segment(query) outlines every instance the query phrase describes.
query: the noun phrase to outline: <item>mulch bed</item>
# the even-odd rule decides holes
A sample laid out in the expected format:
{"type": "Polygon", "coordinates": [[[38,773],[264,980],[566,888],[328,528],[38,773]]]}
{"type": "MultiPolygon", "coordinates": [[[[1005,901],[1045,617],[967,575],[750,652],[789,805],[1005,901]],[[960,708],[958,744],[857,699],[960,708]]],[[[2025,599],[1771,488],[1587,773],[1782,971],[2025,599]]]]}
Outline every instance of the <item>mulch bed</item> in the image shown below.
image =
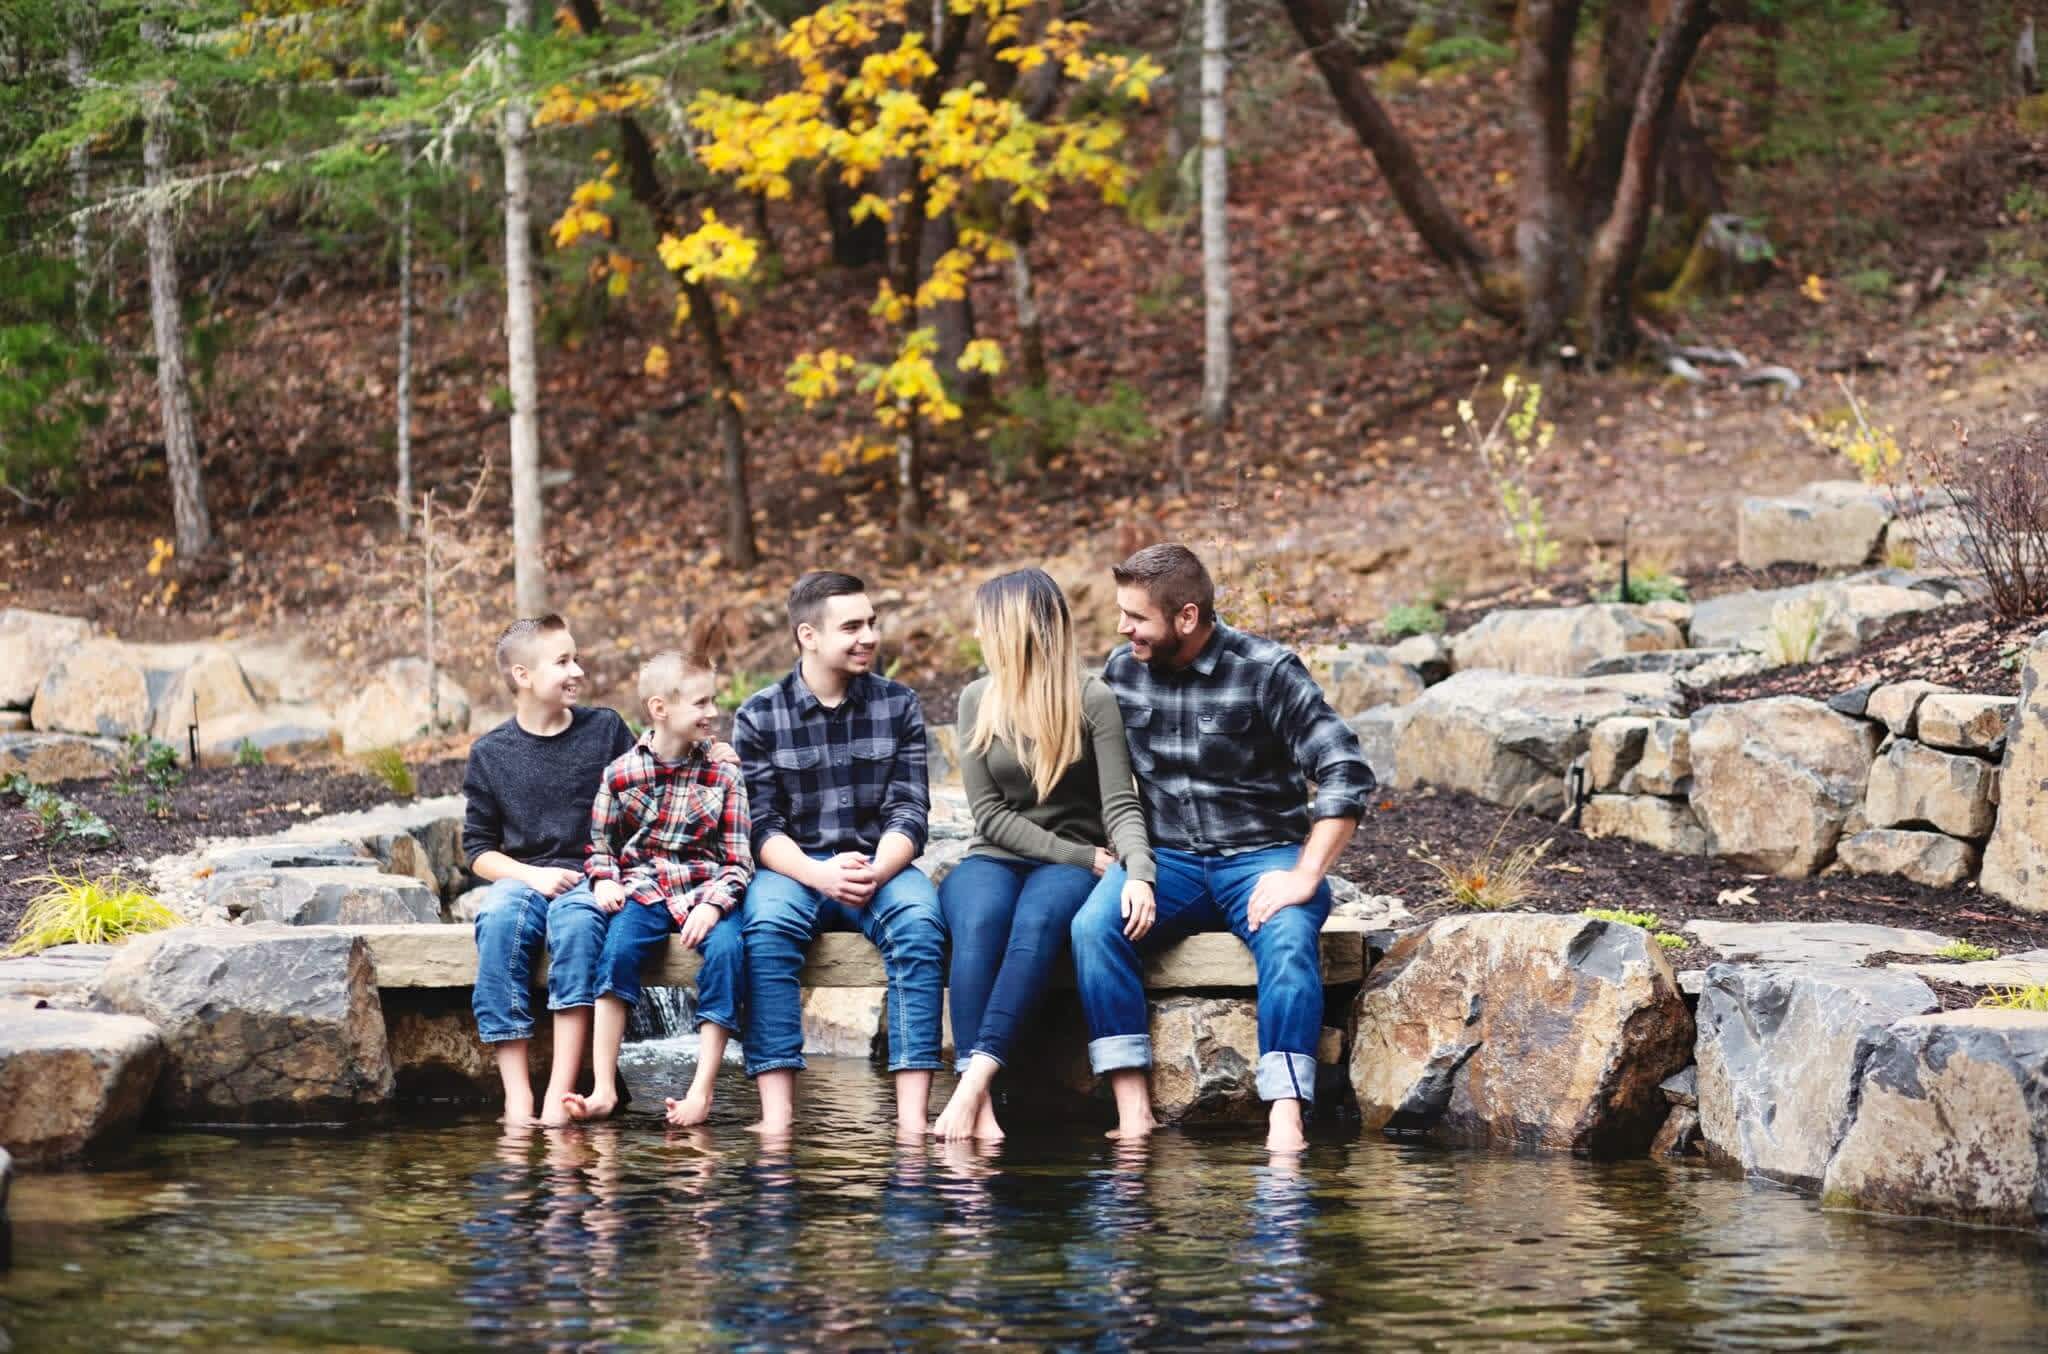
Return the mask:
{"type": "Polygon", "coordinates": [[[1727,680],[1699,694],[1698,704],[1725,703],[1778,695],[1802,695],[1824,700],[1868,681],[1929,680],[1978,694],[2017,696],[2024,652],[2045,618],[2015,624],[2001,621],[1980,603],[1916,613],[1888,628],[1856,653],[1816,663],[1796,665],[1727,680]]]}
{"type": "MultiPolygon", "coordinates": [[[[1793,880],[1751,874],[1714,859],[1668,855],[1626,840],[1589,838],[1573,828],[1524,813],[1513,814],[1460,792],[1421,790],[1378,793],[1335,870],[1371,893],[1400,895],[1421,918],[1432,919],[1456,910],[1440,900],[1442,880],[1435,870],[1409,853],[1425,844],[1458,868],[1480,855],[1498,830],[1497,858],[1525,843],[1550,838],[1551,844],[1531,879],[1528,896],[1516,912],[1573,912],[1593,907],[1652,913],[1674,932],[1694,918],[1744,922],[1851,921],[1930,930],[2011,953],[2048,946],[2048,918],[2023,913],[1969,885],[1934,890],[1894,876],[1840,876],[1793,880]],[[1754,903],[1720,903],[1721,893],[1751,889],[1754,903]]],[[[1678,969],[1703,968],[1719,956],[1698,943],[1669,954],[1678,969]]]]}
{"type": "MultiPolygon", "coordinates": [[[[123,796],[109,779],[72,782],[55,787],[62,796],[100,815],[120,834],[117,845],[91,850],[40,836],[40,824],[13,798],[0,795],[0,939],[10,939],[21,914],[40,887],[35,878],[55,872],[96,877],[125,872],[134,877],[154,857],[190,850],[200,838],[266,834],[325,814],[364,809],[393,801],[393,793],[381,782],[351,767],[315,764],[204,768],[189,773],[170,794],[171,813],[162,819],[149,814],[142,789],[123,796]]],[[[460,790],[464,762],[444,760],[413,767],[419,796],[452,794],[460,790]]]]}

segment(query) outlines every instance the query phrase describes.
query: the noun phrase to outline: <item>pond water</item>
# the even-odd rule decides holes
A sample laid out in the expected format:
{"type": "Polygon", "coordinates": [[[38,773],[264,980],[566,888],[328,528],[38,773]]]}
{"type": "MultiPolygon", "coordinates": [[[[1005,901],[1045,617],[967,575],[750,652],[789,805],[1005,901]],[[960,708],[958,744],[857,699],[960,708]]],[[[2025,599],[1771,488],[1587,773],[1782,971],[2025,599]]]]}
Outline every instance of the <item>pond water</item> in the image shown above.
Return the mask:
{"type": "MultiPolygon", "coordinates": [[[[645,1111],[597,1129],[509,1137],[479,1118],[349,1132],[147,1137],[120,1169],[24,1177],[15,1184],[15,1268],[0,1274],[0,1350],[301,1348],[948,1347],[1001,1343],[1063,1348],[1464,1349],[1539,1343],[1588,1348],[2048,1348],[2048,1265],[2037,1237],[1824,1213],[1811,1199],[1704,1170],[1441,1150],[1368,1139],[1320,1141],[1298,1166],[1267,1159],[1251,1133],[1170,1132],[1136,1152],[1083,1133],[1014,1140],[998,1152],[893,1146],[886,1081],[865,1064],[816,1059],[805,1083],[806,1128],[788,1152],[766,1147],[742,1129],[754,1102],[745,1081],[729,1069],[710,1132],[670,1132],[645,1111]]],[[[688,1073],[678,1044],[629,1046],[630,1078],[643,1107],[688,1073]]]]}

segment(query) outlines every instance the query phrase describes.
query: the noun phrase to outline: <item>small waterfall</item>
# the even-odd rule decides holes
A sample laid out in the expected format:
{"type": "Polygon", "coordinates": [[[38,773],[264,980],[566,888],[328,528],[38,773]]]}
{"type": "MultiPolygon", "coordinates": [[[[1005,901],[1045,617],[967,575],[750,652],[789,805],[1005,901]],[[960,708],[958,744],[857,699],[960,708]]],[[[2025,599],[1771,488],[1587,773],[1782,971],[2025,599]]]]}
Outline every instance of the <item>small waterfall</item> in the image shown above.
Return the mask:
{"type": "Polygon", "coordinates": [[[626,1036],[628,1042],[639,1042],[678,1037],[691,1033],[694,1015],[694,993],[691,988],[680,986],[667,987],[651,986],[643,988],[640,999],[629,1018],[626,1036]]]}

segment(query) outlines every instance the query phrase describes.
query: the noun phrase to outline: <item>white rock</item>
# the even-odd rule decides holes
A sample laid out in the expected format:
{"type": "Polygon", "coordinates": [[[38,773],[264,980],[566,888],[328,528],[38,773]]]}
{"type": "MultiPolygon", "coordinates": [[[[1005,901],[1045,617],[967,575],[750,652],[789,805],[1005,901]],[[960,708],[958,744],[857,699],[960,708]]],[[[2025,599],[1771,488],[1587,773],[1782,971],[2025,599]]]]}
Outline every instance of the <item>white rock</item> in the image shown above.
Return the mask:
{"type": "Polygon", "coordinates": [[[198,724],[202,739],[215,738],[214,724],[233,719],[244,719],[259,712],[259,704],[238,662],[226,647],[211,646],[174,677],[171,683],[154,702],[151,734],[185,751],[189,724],[198,724]]]}

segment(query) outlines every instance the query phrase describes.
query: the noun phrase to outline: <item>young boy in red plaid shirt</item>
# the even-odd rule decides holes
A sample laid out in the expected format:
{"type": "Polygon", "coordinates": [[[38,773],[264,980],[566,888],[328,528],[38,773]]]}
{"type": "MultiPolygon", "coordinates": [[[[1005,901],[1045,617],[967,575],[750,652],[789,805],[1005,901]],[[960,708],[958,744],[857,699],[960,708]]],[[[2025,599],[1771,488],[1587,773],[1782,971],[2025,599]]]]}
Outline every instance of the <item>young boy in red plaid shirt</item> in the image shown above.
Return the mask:
{"type": "Polygon", "coordinates": [[[573,1119],[603,1118],[617,1107],[617,1064],[629,1013],[640,998],[640,969],[652,950],[674,933],[703,956],[696,980],[700,1052],[692,1085],[683,1100],[667,1099],[667,1121],[682,1127],[702,1123],[708,1115],[728,1036],[739,1029],[738,1008],[744,973],[744,945],[738,908],[754,871],[747,794],[739,766],[711,760],[716,718],[715,676],[709,667],[671,651],[651,658],[639,671],[639,691],[650,725],[637,744],[607,766],[591,810],[591,840],[585,865],[598,906],[612,915],[597,965],[593,1036],[594,1090],[590,1096],[567,1095],[563,1104],[573,1119]]]}

